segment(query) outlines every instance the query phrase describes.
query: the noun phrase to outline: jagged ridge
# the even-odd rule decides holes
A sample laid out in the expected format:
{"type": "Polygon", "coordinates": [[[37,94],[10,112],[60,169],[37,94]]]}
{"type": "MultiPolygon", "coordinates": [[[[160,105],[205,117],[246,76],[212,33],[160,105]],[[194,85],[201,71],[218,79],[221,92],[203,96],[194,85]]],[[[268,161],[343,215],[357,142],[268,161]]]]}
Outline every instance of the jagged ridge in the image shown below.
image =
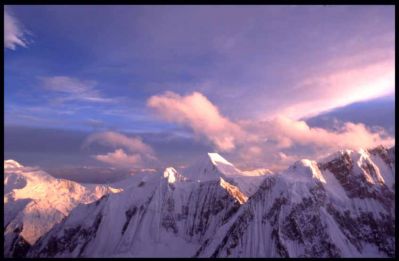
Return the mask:
{"type": "Polygon", "coordinates": [[[43,171],[39,169],[26,167],[13,160],[5,160],[4,165],[4,256],[9,257],[23,257],[30,247],[36,242],[39,237],[48,231],[56,224],[69,214],[72,209],[80,203],[87,203],[95,201],[105,194],[110,193],[119,192],[120,190],[105,186],[88,185],[84,186],[72,181],[54,178],[43,171]]]}
{"type": "Polygon", "coordinates": [[[78,257],[143,256],[253,257],[394,257],[394,226],[395,222],[394,199],[394,176],[395,172],[394,149],[379,147],[372,150],[343,150],[321,161],[301,160],[282,172],[262,176],[263,181],[255,193],[245,194],[243,186],[245,174],[219,155],[208,155],[181,173],[173,168],[167,168],[163,174],[156,175],[123,192],[104,197],[100,201],[74,209],[69,216],[40,239],[30,250],[29,257],[78,257]]]}
{"type": "MultiPolygon", "coordinates": [[[[120,193],[108,196],[101,200],[86,206],[80,206],[71,212],[70,216],[39,240],[29,253],[30,257],[79,257],[144,256],[193,256],[201,245],[212,237],[219,227],[226,223],[236,212],[241,204],[245,202],[247,198],[237,187],[222,178],[222,173],[215,169],[214,176],[202,178],[203,169],[199,169],[200,173],[191,173],[189,178],[169,166],[162,175],[155,176],[144,183],[120,193]],[[193,177],[202,177],[197,180],[193,177]]],[[[215,154],[213,157],[194,165],[203,166],[206,170],[213,169],[214,163],[209,160],[215,159],[215,154]]]]}
{"type": "Polygon", "coordinates": [[[381,147],[376,150],[342,151],[319,163],[303,160],[296,163],[285,172],[268,176],[258,190],[239,211],[233,220],[220,229],[212,240],[203,245],[197,256],[213,257],[372,257],[394,256],[395,243],[394,232],[395,217],[394,212],[394,191],[389,185],[394,179],[394,160],[392,152],[381,147]]]}

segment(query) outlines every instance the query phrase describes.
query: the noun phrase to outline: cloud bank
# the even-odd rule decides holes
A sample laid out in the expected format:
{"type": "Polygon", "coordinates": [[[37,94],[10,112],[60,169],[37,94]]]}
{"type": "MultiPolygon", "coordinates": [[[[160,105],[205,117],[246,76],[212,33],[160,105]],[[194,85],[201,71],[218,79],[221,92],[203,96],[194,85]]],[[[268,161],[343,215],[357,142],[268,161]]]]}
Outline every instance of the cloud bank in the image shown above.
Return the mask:
{"type": "Polygon", "coordinates": [[[243,124],[247,130],[256,133],[257,141],[266,140],[273,141],[278,148],[289,148],[296,144],[339,149],[348,148],[354,149],[361,148],[369,148],[381,144],[385,146],[393,145],[394,139],[387,136],[382,130],[378,132],[372,132],[362,123],[355,124],[351,122],[346,122],[339,126],[338,130],[334,131],[321,128],[311,128],[305,121],[295,120],[283,116],[279,116],[270,121],[252,122],[247,122],[243,124]]]}
{"type": "Polygon", "coordinates": [[[361,123],[356,124],[351,122],[341,122],[337,125],[335,130],[328,130],[323,128],[311,127],[304,121],[294,120],[283,116],[279,116],[271,120],[265,121],[253,121],[241,122],[242,128],[256,137],[253,142],[243,142],[237,153],[237,158],[243,160],[249,165],[264,166],[264,164],[271,164],[266,166],[271,169],[281,169],[291,164],[295,161],[304,158],[319,159],[337,150],[346,149],[372,148],[381,145],[389,147],[395,144],[395,139],[387,134],[384,129],[375,130],[371,130],[361,123]]]}
{"type": "Polygon", "coordinates": [[[391,146],[395,143],[395,139],[387,135],[384,130],[372,131],[363,124],[357,124],[350,122],[341,123],[335,131],[321,128],[312,128],[304,121],[296,120],[280,115],[268,120],[260,121],[254,120],[234,121],[221,114],[218,108],[203,95],[197,92],[184,96],[168,92],[167,93],[150,97],[147,103],[149,107],[154,109],[164,120],[189,127],[196,133],[212,142],[215,148],[229,153],[231,157],[238,159],[247,164],[270,168],[283,167],[304,156],[316,158],[340,149],[372,148],[378,145],[391,146]]]}
{"type": "Polygon", "coordinates": [[[21,26],[20,22],[12,15],[9,12],[5,6],[4,11],[4,47],[13,50],[15,50],[17,46],[27,47],[27,40],[25,39],[25,35],[24,31],[21,26]]]}

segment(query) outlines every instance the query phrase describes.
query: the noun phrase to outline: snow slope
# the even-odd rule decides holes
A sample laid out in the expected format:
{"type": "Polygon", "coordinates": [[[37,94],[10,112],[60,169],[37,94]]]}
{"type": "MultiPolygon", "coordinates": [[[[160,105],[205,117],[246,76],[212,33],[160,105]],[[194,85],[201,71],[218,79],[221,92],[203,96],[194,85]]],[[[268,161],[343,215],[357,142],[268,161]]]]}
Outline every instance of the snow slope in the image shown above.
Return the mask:
{"type": "Polygon", "coordinates": [[[284,172],[263,174],[261,183],[254,194],[247,194],[251,187],[245,178],[250,177],[217,154],[208,154],[196,163],[180,172],[168,167],[163,173],[149,176],[120,193],[110,194],[93,203],[76,207],[68,216],[37,241],[28,253],[28,257],[393,257],[395,253],[395,232],[394,179],[395,171],[394,148],[377,147],[371,150],[342,150],[319,162],[305,159],[296,162],[284,172]]]}
{"type": "Polygon", "coordinates": [[[4,160],[4,254],[6,257],[17,256],[23,256],[32,244],[34,244],[39,237],[48,231],[57,223],[67,216],[74,207],[81,203],[90,203],[100,198],[107,193],[113,193],[121,191],[107,186],[83,185],[67,180],[57,179],[44,172],[36,168],[25,167],[13,160],[4,160]]]}
{"type": "Polygon", "coordinates": [[[225,159],[220,155],[216,153],[209,153],[205,155],[193,165],[183,170],[182,171],[183,175],[188,178],[195,181],[201,181],[218,180],[222,178],[228,182],[238,187],[242,193],[244,193],[246,197],[248,197],[255,193],[261,183],[266,176],[271,172],[263,170],[253,171],[242,171],[237,168],[231,163],[225,159]]]}
{"type": "Polygon", "coordinates": [[[148,180],[117,194],[109,195],[94,203],[85,206],[81,205],[74,209],[69,216],[38,241],[29,253],[29,257],[104,257],[123,256],[146,257],[175,257],[194,256],[201,245],[212,237],[219,227],[228,221],[231,217],[247,199],[240,189],[226,181],[224,174],[217,170],[215,164],[220,165],[221,159],[210,155],[196,163],[187,176],[177,172],[174,168],[166,168],[164,173],[156,176],[151,176],[148,180]],[[191,172],[197,168],[197,173],[191,172]]]}
{"type": "Polygon", "coordinates": [[[394,153],[382,147],[369,151],[363,150],[355,151],[343,150],[318,163],[310,160],[300,160],[285,171],[278,174],[268,175],[259,189],[240,209],[237,214],[216,233],[212,240],[203,245],[197,256],[204,257],[394,257],[395,250],[394,226],[395,222],[394,201],[394,153]]]}

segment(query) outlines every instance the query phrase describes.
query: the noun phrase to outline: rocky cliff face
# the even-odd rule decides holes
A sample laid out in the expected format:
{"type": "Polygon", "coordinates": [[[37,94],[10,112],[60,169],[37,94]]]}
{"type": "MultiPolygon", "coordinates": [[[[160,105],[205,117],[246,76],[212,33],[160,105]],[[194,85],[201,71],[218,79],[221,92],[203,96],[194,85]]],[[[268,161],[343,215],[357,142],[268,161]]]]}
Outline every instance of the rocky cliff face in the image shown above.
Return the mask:
{"type": "Polygon", "coordinates": [[[340,151],[325,161],[319,163],[302,161],[297,163],[286,171],[266,178],[256,194],[243,205],[233,221],[227,224],[219,230],[214,240],[207,242],[196,255],[199,256],[226,257],[381,257],[393,257],[395,253],[395,241],[394,232],[395,228],[394,193],[394,159],[392,151],[380,147],[370,151],[340,151]]]}

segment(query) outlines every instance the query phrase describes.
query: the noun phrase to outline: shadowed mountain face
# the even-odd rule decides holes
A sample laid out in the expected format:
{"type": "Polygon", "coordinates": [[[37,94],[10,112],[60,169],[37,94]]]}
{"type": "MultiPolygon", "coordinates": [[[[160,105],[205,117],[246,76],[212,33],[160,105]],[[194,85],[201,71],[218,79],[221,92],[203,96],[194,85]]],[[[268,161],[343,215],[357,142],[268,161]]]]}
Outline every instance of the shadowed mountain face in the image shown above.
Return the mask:
{"type": "Polygon", "coordinates": [[[249,184],[242,181],[244,173],[217,154],[210,154],[180,173],[172,168],[166,169],[163,175],[152,175],[119,193],[109,195],[89,205],[80,205],[71,212],[69,216],[38,240],[28,253],[28,257],[176,257],[181,256],[194,257],[392,257],[395,253],[394,225],[395,221],[394,196],[394,175],[395,171],[394,148],[378,147],[372,150],[340,151],[321,161],[300,160],[281,173],[268,173],[263,175],[254,193],[248,193],[249,184]]]}
{"type": "Polygon", "coordinates": [[[341,151],[333,155],[324,161],[318,163],[305,160],[296,163],[283,173],[268,176],[255,194],[243,205],[233,221],[227,225],[215,236],[215,240],[209,242],[199,251],[198,256],[227,257],[369,257],[393,257],[395,253],[395,238],[394,175],[395,171],[394,154],[394,148],[387,150],[381,147],[368,151],[341,151]]]}

